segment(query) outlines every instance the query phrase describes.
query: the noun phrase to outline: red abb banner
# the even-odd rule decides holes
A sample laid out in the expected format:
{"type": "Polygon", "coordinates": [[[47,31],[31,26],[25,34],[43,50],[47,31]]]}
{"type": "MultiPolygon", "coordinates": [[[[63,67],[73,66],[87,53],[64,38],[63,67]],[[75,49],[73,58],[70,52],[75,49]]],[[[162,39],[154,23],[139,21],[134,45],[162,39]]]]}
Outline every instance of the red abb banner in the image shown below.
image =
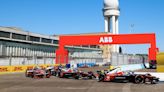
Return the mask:
{"type": "Polygon", "coordinates": [[[56,52],[56,59],[57,57],[56,61],[57,63],[61,62],[59,63],[67,63],[69,62],[65,62],[63,61],[68,60],[68,51],[63,48],[67,45],[100,45],[105,44],[103,45],[108,44],[150,44],[149,53],[148,52],[149,56],[149,60],[156,60],[156,55],[158,50],[156,46],[156,40],[155,33],[148,33],[146,34],[114,34],[98,35],[78,35],[64,36],[60,36],[59,39],[59,48],[56,52]]]}

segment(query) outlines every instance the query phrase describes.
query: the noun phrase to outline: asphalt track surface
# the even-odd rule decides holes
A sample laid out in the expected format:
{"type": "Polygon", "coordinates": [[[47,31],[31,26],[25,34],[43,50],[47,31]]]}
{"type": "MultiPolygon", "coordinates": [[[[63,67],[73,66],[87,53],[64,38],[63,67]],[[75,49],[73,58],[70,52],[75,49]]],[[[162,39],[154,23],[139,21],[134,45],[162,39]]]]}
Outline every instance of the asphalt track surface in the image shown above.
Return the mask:
{"type": "Polygon", "coordinates": [[[51,78],[35,79],[30,78],[26,78],[23,73],[18,73],[20,74],[12,74],[0,75],[0,92],[164,92],[164,83],[161,82],[161,83],[153,85],[147,84],[141,84],[125,83],[121,83],[103,82],[98,82],[95,80],[90,80],[82,79],[78,80],[70,79],[63,79],[52,76],[51,78]]]}

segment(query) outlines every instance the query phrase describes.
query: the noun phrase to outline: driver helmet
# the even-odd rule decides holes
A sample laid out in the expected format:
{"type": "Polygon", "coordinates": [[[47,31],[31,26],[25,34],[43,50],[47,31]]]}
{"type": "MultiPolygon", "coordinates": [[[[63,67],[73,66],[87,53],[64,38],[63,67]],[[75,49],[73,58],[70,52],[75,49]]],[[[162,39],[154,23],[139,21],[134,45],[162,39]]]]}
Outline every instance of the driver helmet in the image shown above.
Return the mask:
{"type": "Polygon", "coordinates": [[[36,70],[37,69],[41,69],[39,66],[35,66],[34,69],[36,70]]]}
{"type": "Polygon", "coordinates": [[[109,68],[109,70],[113,70],[114,68],[114,66],[110,65],[109,68]]]}

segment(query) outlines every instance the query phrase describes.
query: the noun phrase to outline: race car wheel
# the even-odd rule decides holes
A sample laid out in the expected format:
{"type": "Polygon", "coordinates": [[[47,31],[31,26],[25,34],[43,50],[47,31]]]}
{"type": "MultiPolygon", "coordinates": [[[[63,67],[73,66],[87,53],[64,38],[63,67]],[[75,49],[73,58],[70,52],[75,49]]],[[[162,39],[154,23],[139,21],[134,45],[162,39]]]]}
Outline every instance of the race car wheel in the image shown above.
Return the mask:
{"type": "Polygon", "coordinates": [[[50,69],[47,73],[49,73],[46,75],[52,76],[52,73],[50,69]]]}
{"type": "Polygon", "coordinates": [[[39,78],[44,78],[44,75],[40,75],[39,78]]]}
{"type": "Polygon", "coordinates": [[[158,80],[151,80],[151,84],[157,84],[158,82],[158,80]]]}
{"type": "Polygon", "coordinates": [[[54,76],[57,76],[57,73],[55,71],[51,74],[54,76]]]}
{"type": "Polygon", "coordinates": [[[88,76],[88,79],[92,79],[92,76],[88,76]]]}
{"type": "Polygon", "coordinates": [[[34,79],[38,78],[38,76],[34,74],[33,78],[36,78],[34,79]]]}
{"type": "Polygon", "coordinates": [[[144,81],[144,83],[150,83],[152,81],[148,78],[145,78],[144,81]]]}
{"type": "Polygon", "coordinates": [[[28,77],[30,76],[28,74],[26,69],[25,76],[28,77]]]}
{"type": "Polygon", "coordinates": [[[138,75],[136,76],[135,77],[135,83],[140,84],[138,83],[143,83],[144,82],[144,78],[143,80],[142,76],[138,75]]]}
{"type": "Polygon", "coordinates": [[[77,73],[74,77],[75,79],[79,79],[80,77],[77,73]]]}
{"type": "Polygon", "coordinates": [[[34,74],[32,72],[30,77],[33,78],[34,76],[34,74]]]}
{"type": "Polygon", "coordinates": [[[56,76],[57,75],[55,71],[53,71],[52,74],[54,76],[56,76]]]}
{"type": "Polygon", "coordinates": [[[46,78],[50,78],[51,75],[48,74],[47,73],[46,78]]]}
{"type": "Polygon", "coordinates": [[[60,72],[58,76],[61,78],[65,77],[64,76],[64,74],[60,72]]]}
{"type": "Polygon", "coordinates": [[[98,82],[104,81],[104,76],[99,76],[98,78],[98,82]]]}
{"type": "Polygon", "coordinates": [[[48,75],[52,76],[50,75],[52,75],[51,70],[50,70],[45,71],[49,74],[48,75]]]}

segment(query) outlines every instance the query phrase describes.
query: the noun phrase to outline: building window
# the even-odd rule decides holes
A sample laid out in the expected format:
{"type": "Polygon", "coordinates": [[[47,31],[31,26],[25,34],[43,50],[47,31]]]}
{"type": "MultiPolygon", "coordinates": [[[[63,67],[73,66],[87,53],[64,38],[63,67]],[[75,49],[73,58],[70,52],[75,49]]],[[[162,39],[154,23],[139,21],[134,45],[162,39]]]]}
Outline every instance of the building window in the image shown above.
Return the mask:
{"type": "Polygon", "coordinates": [[[35,37],[31,36],[29,38],[30,41],[40,42],[40,38],[39,37],[35,37]]]}
{"type": "Polygon", "coordinates": [[[90,45],[90,48],[97,48],[97,45],[90,45]]]}
{"type": "Polygon", "coordinates": [[[89,45],[82,45],[82,47],[89,47],[89,45]]]}
{"type": "Polygon", "coordinates": [[[51,43],[51,39],[42,38],[42,42],[47,43],[51,43]]]}
{"type": "Polygon", "coordinates": [[[97,46],[97,48],[100,48],[100,46],[97,46]]]}
{"type": "Polygon", "coordinates": [[[57,40],[53,40],[53,44],[59,44],[59,41],[57,40]]]}
{"type": "Polygon", "coordinates": [[[26,35],[17,34],[13,33],[12,36],[13,40],[14,39],[26,40],[26,35]]]}
{"type": "Polygon", "coordinates": [[[0,31],[0,37],[10,38],[10,34],[11,33],[7,32],[0,31]]]}

